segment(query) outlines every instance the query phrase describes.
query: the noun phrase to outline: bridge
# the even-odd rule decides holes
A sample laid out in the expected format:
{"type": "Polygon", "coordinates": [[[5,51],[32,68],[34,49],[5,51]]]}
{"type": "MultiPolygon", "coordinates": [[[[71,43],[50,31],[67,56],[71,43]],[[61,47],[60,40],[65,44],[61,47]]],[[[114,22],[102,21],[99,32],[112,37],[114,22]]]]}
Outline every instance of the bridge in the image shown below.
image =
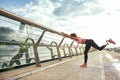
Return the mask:
{"type": "Polygon", "coordinates": [[[100,52],[101,51],[96,51],[95,49],[91,48],[89,55],[88,67],[86,68],[81,68],[80,66],[83,62],[83,56],[84,46],[86,45],[81,45],[75,44],[77,43],[72,40],[67,38],[58,31],[54,30],[50,28],[35,22],[22,17],[6,10],[2,9],[0,9],[0,79],[3,80],[119,80],[120,78],[120,58],[119,60],[120,54],[114,50],[110,51],[105,50],[100,52]]]}

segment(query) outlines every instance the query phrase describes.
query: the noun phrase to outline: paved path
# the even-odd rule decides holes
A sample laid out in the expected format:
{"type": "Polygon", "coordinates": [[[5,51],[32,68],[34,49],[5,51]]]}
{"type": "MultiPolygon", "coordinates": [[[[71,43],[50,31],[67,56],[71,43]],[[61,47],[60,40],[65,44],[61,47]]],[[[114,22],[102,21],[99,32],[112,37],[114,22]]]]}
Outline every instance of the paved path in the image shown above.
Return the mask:
{"type": "Polygon", "coordinates": [[[89,53],[88,66],[87,68],[81,68],[80,65],[83,61],[83,55],[81,55],[76,57],[63,59],[63,61],[55,61],[42,64],[44,66],[40,67],[31,66],[29,67],[16,70],[14,70],[2,73],[0,75],[1,78],[0,79],[11,80],[15,80],[13,79],[20,80],[120,80],[120,54],[118,53],[112,52],[100,51],[97,51],[89,53]],[[5,76],[6,75],[8,76],[5,76]]]}

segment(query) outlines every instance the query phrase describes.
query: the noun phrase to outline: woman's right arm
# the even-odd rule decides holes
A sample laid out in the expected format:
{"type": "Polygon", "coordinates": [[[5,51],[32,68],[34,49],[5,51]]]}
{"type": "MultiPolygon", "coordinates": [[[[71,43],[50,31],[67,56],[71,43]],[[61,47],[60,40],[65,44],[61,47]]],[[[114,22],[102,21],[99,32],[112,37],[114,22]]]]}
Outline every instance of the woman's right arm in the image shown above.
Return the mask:
{"type": "Polygon", "coordinates": [[[71,36],[63,32],[61,33],[66,37],[71,38],[71,36]]]}

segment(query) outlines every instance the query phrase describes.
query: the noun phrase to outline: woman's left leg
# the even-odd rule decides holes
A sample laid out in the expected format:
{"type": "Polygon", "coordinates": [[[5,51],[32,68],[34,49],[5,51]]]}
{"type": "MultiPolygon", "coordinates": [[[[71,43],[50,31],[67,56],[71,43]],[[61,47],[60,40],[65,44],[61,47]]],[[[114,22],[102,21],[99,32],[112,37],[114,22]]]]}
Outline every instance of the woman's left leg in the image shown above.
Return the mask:
{"type": "Polygon", "coordinates": [[[95,48],[95,49],[99,50],[103,50],[108,44],[106,44],[100,47],[91,39],[88,41],[88,44],[95,48]]]}

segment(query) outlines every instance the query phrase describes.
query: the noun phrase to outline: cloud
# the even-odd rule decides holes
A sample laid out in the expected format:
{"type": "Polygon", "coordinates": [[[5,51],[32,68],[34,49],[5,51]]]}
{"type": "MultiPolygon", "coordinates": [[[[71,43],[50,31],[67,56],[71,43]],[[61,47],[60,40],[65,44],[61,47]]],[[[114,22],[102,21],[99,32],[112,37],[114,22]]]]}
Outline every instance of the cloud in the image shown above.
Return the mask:
{"type": "Polygon", "coordinates": [[[52,13],[52,12],[54,8],[54,7],[49,0],[36,0],[38,1],[34,3],[34,2],[27,3],[25,6],[21,7],[16,7],[18,8],[14,7],[10,8],[11,11],[12,9],[12,13],[13,12],[24,17],[36,22],[41,23],[39,24],[44,24],[44,25],[49,27],[50,26],[52,25],[56,18],[55,17],[52,13]]]}
{"type": "MultiPolygon", "coordinates": [[[[89,16],[96,15],[106,14],[106,12],[107,12],[108,15],[108,12],[106,11],[106,7],[104,10],[104,5],[107,3],[103,0],[37,0],[34,2],[30,1],[32,2],[26,4],[25,6],[21,7],[17,7],[17,8],[13,6],[14,7],[10,8],[11,11],[31,20],[39,23],[45,25],[43,26],[49,27],[53,29],[59,30],[61,29],[65,29],[67,32],[67,29],[71,29],[69,31],[71,30],[72,32],[73,27],[78,27],[82,29],[86,27],[86,28],[91,27],[93,23],[91,22],[91,24],[85,24],[88,22],[86,21],[90,22],[91,20],[90,20],[88,21],[89,16]],[[64,28],[65,27],[67,28],[64,28]]],[[[115,7],[115,9],[116,9],[118,13],[120,9],[120,8],[115,7]]],[[[107,2],[111,3],[108,1],[107,1],[107,2]]]]}
{"type": "MultiPolygon", "coordinates": [[[[68,22],[72,20],[70,19],[75,19],[77,17],[99,14],[105,13],[104,12],[105,9],[99,5],[104,3],[106,2],[101,2],[101,4],[99,0],[36,0],[36,2],[31,2],[26,4],[25,6],[17,8],[15,7],[10,8],[10,10],[11,10],[16,13],[29,19],[35,21],[48,27],[54,28],[55,30],[56,26],[58,29],[58,27],[62,27],[62,28],[66,26],[73,26],[72,22],[68,22]]],[[[116,10],[119,11],[119,10],[120,9],[116,10]]]]}
{"type": "Polygon", "coordinates": [[[61,4],[62,5],[56,8],[55,9],[53,12],[56,16],[60,16],[72,14],[71,13],[75,11],[73,10],[77,10],[77,9],[81,7],[79,6],[83,7],[81,6],[83,3],[83,1],[79,2],[74,0],[68,1],[70,0],[63,0],[61,4]]]}
{"type": "Polygon", "coordinates": [[[104,36],[104,39],[109,37],[110,36],[115,37],[117,33],[118,34],[119,31],[117,27],[120,25],[119,22],[115,22],[118,21],[120,21],[120,15],[119,17],[120,11],[120,9],[119,0],[36,0],[36,2],[31,2],[22,7],[17,7],[17,8],[13,6],[13,7],[9,9],[11,11],[31,20],[41,24],[47,27],[51,28],[60,32],[62,31],[68,33],[76,32],[77,33],[87,38],[92,38],[101,40],[101,36],[103,40],[103,38],[104,36]],[[112,15],[117,15],[115,16],[112,15]],[[114,17],[111,17],[112,16],[114,17]],[[114,30],[116,31],[113,31],[114,30]]]}
{"type": "Polygon", "coordinates": [[[119,6],[120,0],[98,0],[102,8],[104,9],[105,13],[113,14],[117,12],[118,9],[119,11],[120,7],[120,4],[119,6]]]}
{"type": "Polygon", "coordinates": [[[53,14],[55,14],[57,16],[63,16],[74,15],[75,17],[76,13],[78,15],[91,15],[100,13],[104,11],[99,4],[100,3],[96,0],[69,0],[71,1],[67,0],[63,0],[62,2],[57,2],[55,3],[60,3],[61,4],[58,8],[57,6],[53,12],[53,14]]]}

